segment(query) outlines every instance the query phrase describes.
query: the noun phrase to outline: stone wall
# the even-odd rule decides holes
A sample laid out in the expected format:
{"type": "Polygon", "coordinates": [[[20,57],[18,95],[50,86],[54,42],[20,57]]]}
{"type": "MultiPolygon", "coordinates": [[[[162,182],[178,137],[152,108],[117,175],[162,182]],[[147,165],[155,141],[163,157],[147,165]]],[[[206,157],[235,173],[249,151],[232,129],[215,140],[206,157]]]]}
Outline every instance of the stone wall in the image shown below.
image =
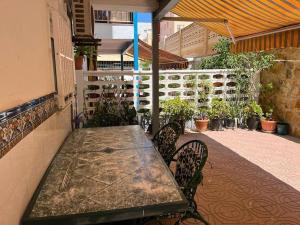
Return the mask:
{"type": "MultiPolygon", "coordinates": [[[[276,55],[277,60],[283,60],[278,62],[269,71],[264,71],[261,75],[261,80],[262,84],[272,82],[274,86],[274,93],[271,98],[275,107],[274,110],[274,114],[278,120],[281,120],[290,123],[290,132],[292,135],[300,137],[300,48],[284,48],[286,49],[276,50],[272,52],[276,55]]],[[[264,100],[261,100],[261,104],[264,105],[264,100]]]]}

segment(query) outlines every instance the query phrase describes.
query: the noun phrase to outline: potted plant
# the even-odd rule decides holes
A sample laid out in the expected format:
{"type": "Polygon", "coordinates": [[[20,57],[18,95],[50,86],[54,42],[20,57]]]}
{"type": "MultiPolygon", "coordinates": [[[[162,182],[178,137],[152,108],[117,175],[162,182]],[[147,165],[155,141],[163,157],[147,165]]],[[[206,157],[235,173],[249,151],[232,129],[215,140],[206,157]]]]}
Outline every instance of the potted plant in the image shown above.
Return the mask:
{"type": "Polygon", "coordinates": [[[203,105],[207,105],[209,99],[208,98],[211,93],[212,93],[213,87],[213,86],[210,80],[201,80],[198,85],[197,91],[198,95],[198,102],[202,104],[203,105]]]}
{"type": "Polygon", "coordinates": [[[229,107],[228,103],[224,100],[223,99],[219,99],[213,98],[211,104],[211,108],[209,112],[210,122],[210,128],[213,130],[218,130],[216,131],[223,130],[224,117],[225,118],[228,114],[228,107],[229,107]]]}
{"type": "Polygon", "coordinates": [[[208,129],[208,125],[209,121],[207,109],[205,108],[200,108],[196,114],[194,118],[194,120],[197,131],[202,132],[207,130],[208,129]]]}
{"type": "Polygon", "coordinates": [[[274,120],[273,115],[273,108],[268,108],[270,109],[266,112],[264,117],[262,117],[261,122],[262,131],[266,133],[275,133],[276,131],[277,122],[278,121],[274,120]]]}
{"type": "Polygon", "coordinates": [[[261,85],[260,99],[262,103],[263,109],[263,110],[265,113],[264,117],[262,117],[261,121],[262,131],[264,132],[271,133],[275,133],[276,131],[276,129],[277,121],[273,119],[274,105],[273,100],[275,91],[277,90],[277,85],[274,83],[271,82],[261,85]]]}
{"type": "Polygon", "coordinates": [[[282,135],[288,135],[289,131],[289,124],[285,122],[278,122],[277,125],[277,134],[282,135]]]}
{"type": "Polygon", "coordinates": [[[74,49],[75,56],[74,54],[75,62],[75,69],[78,70],[82,70],[83,61],[83,57],[84,55],[88,55],[89,54],[89,50],[88,47],[84,46],[75,46],[74,49]]]}
{"type": "Polygon", "coordinates": [[[162,103],[163,112],[164,112],[167,117],[169,117],[169,121],[175,121],[179,123],[180,123],[182,130],[181,134],[184,134],[185,126],[186,121],[187,121],[191,120],[194,114],[195,109],[194,104],[186,100],[182,100],[178,97],[175,97],[177,98],[167,100],[163,102],[162,103]]]}
{"type": "Polygon", "coordinates": [[[225,127],[228,128],[233,129],[235,128],[237,115],[238,113],[235,106],[233,105],[229,105],[228,108],[228,113],[225,120],[225,127]]]}
{"type": "Polygon", "coordinates": [[[244,113],[246,117],[246,121],[248,129],[251,130],[256,130],[258,127],[260,118],[262,117],[263,113],[261,106],[255,101],[252,101],[244,107],[244,113]]]}

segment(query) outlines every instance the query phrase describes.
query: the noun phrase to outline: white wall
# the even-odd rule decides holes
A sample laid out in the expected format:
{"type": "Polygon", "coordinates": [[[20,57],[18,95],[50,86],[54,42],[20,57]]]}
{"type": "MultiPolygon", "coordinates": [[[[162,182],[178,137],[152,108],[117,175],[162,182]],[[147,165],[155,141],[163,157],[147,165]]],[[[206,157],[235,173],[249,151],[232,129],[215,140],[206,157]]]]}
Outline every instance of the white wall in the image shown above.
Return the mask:
{"type": "Polygon", "coordinates": [[[95,32],[95,38],[104,39],[133,39],[133,25],[131,24],[123,24],[125,25],[119,24],[113,24],[99,23],[95,23],[95,29],[94,34],[95,32]]]}

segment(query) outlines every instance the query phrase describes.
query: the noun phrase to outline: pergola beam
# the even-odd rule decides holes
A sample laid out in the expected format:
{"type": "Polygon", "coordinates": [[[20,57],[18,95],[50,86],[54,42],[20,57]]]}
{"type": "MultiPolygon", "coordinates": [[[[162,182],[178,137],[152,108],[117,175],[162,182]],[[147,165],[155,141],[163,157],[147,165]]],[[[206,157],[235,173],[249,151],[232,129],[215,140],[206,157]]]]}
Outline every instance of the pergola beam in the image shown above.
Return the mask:
{"type": "Polygon", "coordinates": [[[180,0],[162,0],[159,2],[159,6],[158,9],[154,12],[153,17],[154,20],[158,20],[158,21],[162,19],[165,15],[173,9],[180,0]]]}
{"type": "Polygon", "coordinates": [[[160,20],[171,21],[176,21],[193,22],[201,22],[203,23],[207,22],[220,23],[226,23],[227,21],[226,19],[216,18],[198,18],[182,17],[164,17],[160,20]]]}

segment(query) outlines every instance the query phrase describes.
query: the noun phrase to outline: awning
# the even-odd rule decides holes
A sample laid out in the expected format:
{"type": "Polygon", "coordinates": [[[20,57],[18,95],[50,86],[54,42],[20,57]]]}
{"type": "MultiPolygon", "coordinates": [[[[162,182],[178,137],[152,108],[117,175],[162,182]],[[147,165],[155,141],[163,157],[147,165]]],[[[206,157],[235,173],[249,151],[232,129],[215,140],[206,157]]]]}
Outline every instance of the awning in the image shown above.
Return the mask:
{"type": "MultiPolygon", "coordinates": [[[[160,68],[163,69],[184,69],[188,68],[189,63],[187,59],[181,57],[168,52],[160,49],[159,52],[159,60],[160,68]]],[[[139,57],[141,60],[148,61],[152,61],[152,46],[140,40],[139,41],[139,57]]],[[[133,54],[133,45],[131,45],[131,46],[127,51],[126,53],[132,56],[133,54]]]]}
{"type": "Polygon", "coordinates": [[[234,37],[238,42],[236,44],[244,47],[233,47],[232,49],[236,51],[267,50],[279,47],[289,47],[287,46],[299,47],[299,40],[295,40],[299,37],[300,19],[300,1],[296,0],[226,0],[181,0],[172,11],[174,13],[182,17],[205,19],[217,18],[218,19],[224,19],[228,23],[204,22],[200,24],[226,37],[234,37]],[[281,38],[287,37],[286,43],[281,39],[279,35],[273,35],[284,28],[288,28],[281,32],[281,38]],[[259,49],[254,43],[260,43],[261,47],[259,49]],[[256,38],[266,36],[266,38],[256,38]]]}

